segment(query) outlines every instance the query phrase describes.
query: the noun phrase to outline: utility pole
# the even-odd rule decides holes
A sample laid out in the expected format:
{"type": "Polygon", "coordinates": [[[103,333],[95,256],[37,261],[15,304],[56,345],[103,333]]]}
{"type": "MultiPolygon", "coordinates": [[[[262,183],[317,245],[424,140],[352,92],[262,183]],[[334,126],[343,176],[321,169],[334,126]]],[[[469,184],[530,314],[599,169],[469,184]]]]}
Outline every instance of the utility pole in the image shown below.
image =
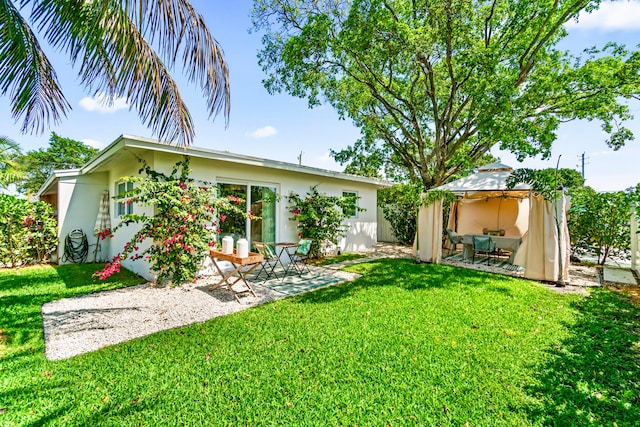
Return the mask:
{"type": "Polygon", "coordinates": [[[300,165],[302,165],[302,156],[303,152],[301,151],[297,158],[298,158],[299,164],[300,165]]]}
{"type": "Polygon", "coordinates": [[[585,157],[585,152],[582,153],[582,154],[578,156],[579,158],[580,163],[579,163],[578,167],[580,167],[581,173],[582,178],[585,179],[585,164],[587,163],[584,161],[589,159],[585,157]]]}
{"type": "Polygon", "coordinates": [[[585,162],[585,152],[583,152],[581,156],[581,173],[583,180],[585,177],[585,168],[584,170],[585,162]]]}

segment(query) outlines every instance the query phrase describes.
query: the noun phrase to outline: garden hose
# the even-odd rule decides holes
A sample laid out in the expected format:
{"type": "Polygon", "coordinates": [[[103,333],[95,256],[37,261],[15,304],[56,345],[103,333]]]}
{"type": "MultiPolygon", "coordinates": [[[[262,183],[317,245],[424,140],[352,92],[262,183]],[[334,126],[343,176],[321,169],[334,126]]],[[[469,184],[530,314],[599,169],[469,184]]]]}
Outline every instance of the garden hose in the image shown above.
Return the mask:
{"type": "Polygon", "coordinates": [[[88,240],[82,229],[74,229],[69,233],[65,239],[64,252],[62,260],[63,262],[68,261],[75,263],[83,263],[86,259],[88,252],[88,240]]]}

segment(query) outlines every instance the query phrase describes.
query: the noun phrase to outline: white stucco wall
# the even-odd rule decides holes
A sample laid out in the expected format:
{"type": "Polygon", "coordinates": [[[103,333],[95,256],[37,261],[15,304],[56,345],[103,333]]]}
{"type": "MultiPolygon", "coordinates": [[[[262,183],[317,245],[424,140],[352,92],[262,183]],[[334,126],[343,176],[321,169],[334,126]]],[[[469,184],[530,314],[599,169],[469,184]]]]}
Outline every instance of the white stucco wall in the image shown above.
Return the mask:
{"type": "MultiPolygon", "coordinates": [[[[139,176],[138,171],[142,165],[133,154],[125,151],[120,153],[119,157],[109,165],[109,190],[111,199],[117,195],[117,185],[123,177],[132,176],[139,176]]],[[[125,244],[130,241],[134,234],[142,228],[138,225],[134,224],[123,227],[114,233],[114,237],[110,239],[109,252],[109,260],[123,251],[125,244]]],[[[134,260],[128,259],[122,262],[123,266],[150,281],[154,281],[156,277],[150,268],[150,264],[144,260],[134,260]]],[[[112,228],[120,225],[120,220],[117,213],[115,200],[113,198],[110,206],[111,222],[112,228]]],[[[153,207],[133,205],[133,214],[142,214],[153,215],[153,207]]],[[[148,152],[142,157],[150,167],[154,168],[154,152],[148,152]]],[[[139,246],[141,251],[150,245],[150,242],[145,242],[139,246]]],[[[167,172],[171,172],[170,168],[167,172]]]]}
{"type": "MultiPolygon", "coordinates": [[[[65,263],[63,259],[65,239],[70,232],[76,229],[82,229],[87,237],[89,247],[88,262],[93,262],[95,246],[97,240],[93,235],[94,228],[102,192],[108,188],[108,174],[104,173],[87,174],[74,177],[61,177],[58,183],[58,232],[59,246],[58,251],[60,263],[65,263]]],[[[108,240],[101,244],[103,259],[108,252],[108,240]]]]}
{"type": "MultiPolygon", "coordinates": [[[[343,191],[356,192],[360,198],[358,204],[364,211],[358,212],[357,217],[346,220],[349,228],[345,237],[339,243],[340,250],[348,252],[361,251],[375,246],[377,242],[377,212],[376,208],[377,190],[375,185],[327,177],[316,176],[297,172],[216,161],[198,158],[191,158],[191,165],[194,178],[216,183],[221,182],[229,182],[245,184],[270,185],[275,186],[280,197],[277,208],[276,240],[281,241],[298,241],[297,223],[290,220],[286,196],[292,192],[298,194],[302,197],[309,191],[311,187],[317,185],[318,192],[333,196],[342,196],[343,191]]],[[[175,162],[175,157],[164,153],[160,153],[156,158],[158,165],[172,166],[175,162]]]]}
{"type": "MultiPolygon", "coordinates": [[[[192,178],[212,183],[227,182],[243,184],[266,185],[276,187],[280,199],[277,206],[276,241],[298,241],[297,223],[289,220],[286,197],[291,191],[303,196],[309,191],[311,186],[317,185],[320,192],[341,197],[343,191],[356,192],[360,198],[357,204],[365,210],[358,213],[357,217],[347,220],[349,228],[346,236],[339,243],[340,250],[348,252],[364,250],[375,246],[377,239],[377,214],[376,205],[377,189],[374,184],[360,183],[332,177],[324,177],[292,171],[191,157],[192,178]]],[[[83,228],[91,244],[95,244],[93,229],[101,195],[104,190],[108,190],[111,199],[117,194],[116,186],[123,176],[137,176],[141,165],[133,153],[127,150],[121,150],[100,169],[107,172],[92,173],[60,183],[59,200],[59,210],[65,210],[65,224],[59,231],[64,235],[74,228],[83,228]]],[[[104,250],[103,260],[109,260],[122,251],[123,247],[140,228],[137,226],[128,226],[117,231],[112,238],[101,243],[104,250]]],[[[142,156],[152,168],[160,172],[169,173],[180,157],[175,154],[156,151],[148,151],[142,156]]],[[[125,260],[123,266],[149,280],[154,280],[155,276],[145,260],[125,260]]],[[[121,222],[116,216],[115,201],[110,204],[111,226],[115,227],[121,222]]],[[[134,213],[153,215],[153,208],[134,205],[134,213]]]]}

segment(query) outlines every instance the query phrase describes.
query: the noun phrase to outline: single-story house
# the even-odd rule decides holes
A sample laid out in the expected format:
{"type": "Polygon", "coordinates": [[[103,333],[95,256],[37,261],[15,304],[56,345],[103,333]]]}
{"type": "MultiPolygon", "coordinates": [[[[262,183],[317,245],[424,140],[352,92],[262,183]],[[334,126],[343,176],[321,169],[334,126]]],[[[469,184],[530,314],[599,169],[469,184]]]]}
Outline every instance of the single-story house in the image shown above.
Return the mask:
{"type": "MultiPolygon", "coordinates": [[[[112,228],[117,226],[123,213],[153,214],[152,207],[118,204],[112,198],[127,188],[120,178],[127,176],[137,176],[140,165],[138,158],[144,159],[151,168],[160,172],[169,173],[174,165],[185,155],[190,156],[191,178],[219,185],[223,189],[246,195],[246,207],[256,212],[255,205],[265,194],[276,195],[273,205],[261,208],[269,210],[269,221],[259,221],[259,228],[249,220],[235,232],[250,240],[277,241],[298,241],[297,223],[290,220],[286,198],[291,192],[303,196],[315,185],[321,193],[334,196],[353,195],[358,196],[358,206],[363,209],[348,219],[348,232],[338,245],[341,251],[362,251],[375,246],[377,242],[377,189],[391,184],[381,180],[311,167],[213,150],[191,147],[186,149],[144,138],[122,135],[80,169],[54,171],[37,194],[38,198],[52,205],[57,215],[59,244],[58,259],[62,263],[65,239],[73,230],[80,229],[85,233],[91,246],[87,261],[92,261],[97,238],[93,235],[102,195],[106,192],[111,200],[109,214],[112,228]]],[[[100,242],[97,260],[109,260],[121,251],[124,245],[138,229],[131,226],[119,230],[113,238],[100,242]]],[[[154,277],[148,264],[143,259],[134,261],[126,260],[123,265],[151,281],[154,277]]]]}

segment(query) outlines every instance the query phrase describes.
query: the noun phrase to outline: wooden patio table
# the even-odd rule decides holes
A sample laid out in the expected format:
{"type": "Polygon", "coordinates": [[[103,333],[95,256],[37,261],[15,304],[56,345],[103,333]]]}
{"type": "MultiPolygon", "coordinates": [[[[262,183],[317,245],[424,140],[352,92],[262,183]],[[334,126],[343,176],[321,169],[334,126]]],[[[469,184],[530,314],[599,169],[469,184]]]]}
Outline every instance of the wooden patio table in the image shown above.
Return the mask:
{"type": "Polygon", "coordinates": [[[245,284],[251,294],[255,297],[256,295],[251,285],[246,279],[246,275],[252,271],[260,265],[265,258],[259,253],[249,252],[248,257],[237,257],[235,249],[232,254],[225,254],[216,250],[210,250],[210,256],[217,270],[222,278],[219,282],[211,287],[212,290],[225,285],[233,294],[237,302],[241,302],[237,295],[248,291],[235,291],[232,286],[240,281],[245,284]],[[223,272],[216,260],[222,260],[230,262],[234,268],[233,271],[223,272]]]}

